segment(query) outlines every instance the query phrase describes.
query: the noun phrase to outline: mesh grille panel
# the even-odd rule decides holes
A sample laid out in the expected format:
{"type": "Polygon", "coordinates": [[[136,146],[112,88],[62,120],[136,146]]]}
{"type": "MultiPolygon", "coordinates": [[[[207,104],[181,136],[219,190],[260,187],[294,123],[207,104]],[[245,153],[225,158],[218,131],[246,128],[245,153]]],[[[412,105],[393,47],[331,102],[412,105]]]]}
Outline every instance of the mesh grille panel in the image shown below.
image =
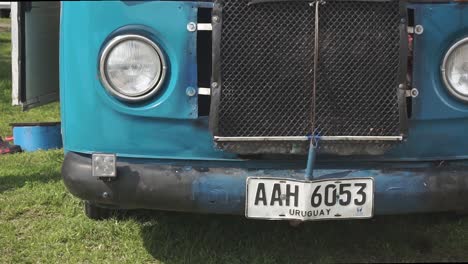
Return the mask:
{"type": "Polygon", "coordinates": [[[263,5],[248,6],[246,0],[227,1],[223,9],[223,15],[221,51],[222,94],[220,99],[219,120],[220,134],[228,136],[253,136],[257,135],[268,136],[282,135],[287,136],[298,134],[304,135],[310,128],[307,120],[310,120],[311,96],[311,86],[313,78],[313,52],[314,34],[309,28],[314,25],[314,10],[305,2],[283,3],[275,3],[263,5]]]}
{"type": "MultiPolygon", "coordinates": [[[[275,136],[302,136],[310,134],[314,52],[314,7],[307,2],[296,1],[267,3],[248,5],[248,0],[225,0],[222,4],[222,25],[220,47],[221,92],[217,108],[218,116],[214,135],[224,137],[275,136]]],[[[360,2],[330,1],[320,7],[319,64],[316,109],[316,126],[321,135],[332,136],[388,136],[399,135],[399,108],[397,95],[400,47],[400,18],[398,1],[388,2],[360,2]]]]}
{"type": "Polygon", "coordinates": [[[399,69],[400,23],[398,2],[379,3],[375,2],[335,2],[331,1],[321,7],[320,26],[320,57],[317,96],[317,125],[321,135],[336,136],[344,135],[355,136],[388,136],[399,134],[399,114],[397,93],[399,69]]]}

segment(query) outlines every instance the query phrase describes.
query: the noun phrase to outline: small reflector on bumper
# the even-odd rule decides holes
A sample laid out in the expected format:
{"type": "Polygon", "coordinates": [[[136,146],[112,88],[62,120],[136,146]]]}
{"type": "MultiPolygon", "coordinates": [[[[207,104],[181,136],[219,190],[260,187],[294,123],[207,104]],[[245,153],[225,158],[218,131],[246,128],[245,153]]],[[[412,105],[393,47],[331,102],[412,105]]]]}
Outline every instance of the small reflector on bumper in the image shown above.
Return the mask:
{"type": "Polygon", "coordinates": [[[93,154],[92,157],[92,172],[93,176],[98,177],[116,177],[116,155],[114,154],[93,154]]]}

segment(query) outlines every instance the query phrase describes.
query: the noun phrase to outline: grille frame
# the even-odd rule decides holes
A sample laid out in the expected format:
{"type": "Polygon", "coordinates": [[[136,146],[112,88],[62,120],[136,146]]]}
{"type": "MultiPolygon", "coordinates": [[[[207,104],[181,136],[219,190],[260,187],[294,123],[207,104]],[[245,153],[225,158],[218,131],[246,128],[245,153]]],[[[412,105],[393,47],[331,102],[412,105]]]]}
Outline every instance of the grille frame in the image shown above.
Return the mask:
{"type": "MultiPolygon", "coordinates": [[[[369,136],[367,139],[362,136],[346,136],[346,140],[354,144],[370,144],[378,145],[379,141],[386,141],[393,140],[398,142],[403,140],[408,135],[408,121],[406,100],[407,80],[406,81],[407,67],[408,46],[407,37],[407,1],[403,0],[347,0],[330,0],[328,1],[349,2],[398,2],[400,19],[399,30],[400,34],[399,47],[399,65],[397,83],[403,85],[395,89],[397,99],[399,120],[399,135],[385,136],[369,136]]],[[[238,142],[252,141],[251,137],[227,137],[219,135],[219,110],[222,87],[223,87],[222,79],[221,64],[222,60],[221,55],[221,43],[223,19],[223,0],[215,0],[212,13],[212,18],[218,17],[212,20],[212,45],[213,50],[212,63],[212,78],[210,116],[210,128],[214,136],[214,140],[217,145],[219,141],[223,143],[221,148],[229,151],[229,145],[234,145],[238,142]]],[[[287,2],[283,0],[250,0],[254,4],[259,4],[277,2],[287,2]]],[[[327,136],[327,144],[332,144],[334,140],[339,141],[343,141],[343,136],[327,136]]],[[[297,137],[293,136],[282,136],[284,141],[297,141],[297,137]]],[[[257,137],[259,141],[269,141],[270,138],[276,138],[271,136],[257,137]]],[[[303,0],[286,0],[292,2],[311,2],[303,0]]],[[[275,153],[284,153],[279,149],[275,153]]],[[[305,135],[303,141],[308,141],[305,135]]],[[[233,151],[240,154],[243,151],[233,151]]],[[[278,140],[273,141],[278,142],[278,140]]]]}

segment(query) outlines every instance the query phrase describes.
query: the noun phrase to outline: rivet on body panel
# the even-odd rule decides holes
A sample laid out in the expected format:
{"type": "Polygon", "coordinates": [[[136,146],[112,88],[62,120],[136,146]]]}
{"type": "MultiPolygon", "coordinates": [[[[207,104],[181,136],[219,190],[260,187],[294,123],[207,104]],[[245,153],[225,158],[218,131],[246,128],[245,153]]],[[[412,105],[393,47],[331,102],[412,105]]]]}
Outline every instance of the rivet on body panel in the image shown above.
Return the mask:
{"type": "Polygon", "coordinates": [[[416,25],[414,29],[414,33],[418,35],[424,34],[423,33],[424,31],[424,27],[421,25],[416,25]]]}
{"type": "Polygon", "coordinates": [[[196,23],[192,22],[191,22],[187,24],[187,29],[189,32],[193,32],[196,31],[197,27],[196,23]]]}

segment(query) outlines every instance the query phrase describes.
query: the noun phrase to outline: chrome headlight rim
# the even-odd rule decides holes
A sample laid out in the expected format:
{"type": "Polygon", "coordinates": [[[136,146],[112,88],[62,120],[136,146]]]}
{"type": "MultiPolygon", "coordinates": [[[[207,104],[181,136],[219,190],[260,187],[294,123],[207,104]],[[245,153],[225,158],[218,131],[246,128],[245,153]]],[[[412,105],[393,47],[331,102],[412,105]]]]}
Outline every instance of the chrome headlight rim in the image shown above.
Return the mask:
{"type": "Polygon", "coordinates": [[[164,54],[162,50],[155,42],[148,38],[144,36],[135,34],[127,34],[123,35],[120,35],[113,38],[106,44],[101,54],[99,64],[100,79],[105,89],[112,95],[116,97],[121,100],[129,102],[137,102],[146,100],[156,94],[161,89],[165,79],[167,71],[167,65],[166,60],[164,54]],[[111,82],[108,79],[106,68],[106,63],[112,50],[118,45],[123,42],[130,40],[138,40],[143,42],[151,46],[155,51],[160,60],[161,65],[161,70],[159,76],[159,78],[155,78],[148,87],[148,88],[138,94],[130,95],[112,86],[111,82]]]}
{"type": "Polygon", "coordinates": [[[441,72],[443,79],[444,83],[450,94],[461,100],[465,102],[468,102],[468,95],[462,94],[459,92],[457,90],[451,83],[449,79],[447,69],[447,65],[448,61],[455,50],[457,50],[460,46],[464,45],[468,45],[468,37],[464,37],[453,44],[448,50],[445,54],[441,67],[441,72]]]}

